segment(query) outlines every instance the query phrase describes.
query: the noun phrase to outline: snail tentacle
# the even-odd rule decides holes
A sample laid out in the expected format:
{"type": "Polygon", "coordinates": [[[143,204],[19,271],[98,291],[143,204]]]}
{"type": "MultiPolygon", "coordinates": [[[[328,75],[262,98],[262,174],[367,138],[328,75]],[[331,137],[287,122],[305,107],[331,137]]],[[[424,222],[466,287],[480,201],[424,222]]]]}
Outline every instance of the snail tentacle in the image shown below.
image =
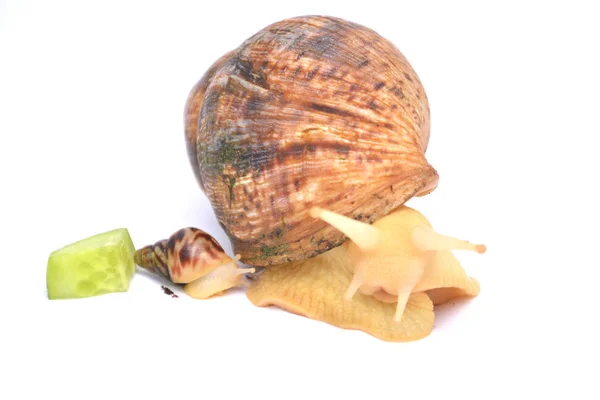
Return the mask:
{"type": "Polygon", "coordinates": [[[331,211],[322,209],[318,207],[313,207],[310,211],[310,215],[314,218],[318,218],[328,223],[340,231],[354,242],[358,246],[364,250],[370,250],[376,248],[379,241],[380,234],[378,229],[375,227],[366,223],[335,213],[331,211]]]}
{"type": "Polygon", "coordinates": [[[344,298],[348,301],[352,300],[352,299],[363,283],[363,280],[361,276],[357,273],[355,273],[351,282],[345,294],[344,298]]]}
{"type": "Polygon", "coordinates": [[[396,311],[394,317],[394,322],[400,322],[402,318],[406,305],[411,294],[421,278],[424,271],[424,266],[422,261],[417,258],[413,258],[408,263],[408,269],[401,279],[397,292],[397,302],[396,311]]]}
{"type": "Polygon", "coordinates": [[[444,235],[436,232],[429,227],[423,225],[414,228],[413,233],[413,243],[419,248],[423,250],[435,251],[452,250],[465,250],[474,251],[480,254],[485,253],[487,249],[485,245],[481,244],[474,244],[467,241],[444,235]]]}
{"type": "Polygon", "coordinates": [[[239,287],[244,285],[243,276],[247,273],[251,273],[255,272],[255,268],[238,268],[236,262],[239,258],[238,254],[231,262],[225,263],[215,269],[211,272],[192,282],[185,285],[184,292],[193,298],[200,299],[205,299],[220,294],[233,287],[239,287]]]}

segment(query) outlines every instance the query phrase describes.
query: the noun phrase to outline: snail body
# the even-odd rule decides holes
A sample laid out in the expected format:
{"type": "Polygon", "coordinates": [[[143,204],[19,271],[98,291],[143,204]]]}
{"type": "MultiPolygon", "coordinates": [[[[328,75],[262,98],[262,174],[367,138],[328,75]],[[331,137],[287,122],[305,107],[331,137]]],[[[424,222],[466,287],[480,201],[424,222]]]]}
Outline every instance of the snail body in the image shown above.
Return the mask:
{"type": "Polygon", "coordinates": [[[144,247],[137,250],[134,255],[135,264],[155,274],[161,275],[174,283],[185,284],[184,289],[185,293],[194,298],[201,299],[214,296],[230,288],[244,285],[243,274],[256,271],[254,268],[237,268],[238,255],[232,259],[225,252],[218,242],[207,233],[197,228],[188,227],[179,230],[166,239],[144,247]]]}
{"type": "Polygon", "coordinates": [[[435,323],[434,306],[440,305],[457,298],[471,298],[480,294],[480,286],[477,280],[467,275],[452,250],[469,250],[481,253],[486,252],[486,247],[436,233],[427,219],[416,210],[406,206],[402,206],[370,225],[323,209],[311,209],[312,216],[323,220],[345,233],[350,238],[341,245],[315,257],[266,268],[252,283],[247,291],[247,298],[258,307],[276,306],[284,310],[346,329],[357,329],[387,341],[403,342],[421,339],[429,335],[435,323]]]}
{"type": "Polygon", "coordinates": [[[319,208],[311,208],[311,216],[321,219],[343,232],[349,238],[348,252],[354,273],[344,297],[349,302],[359,290],[363,294],[372,296],[381,302],[397,303],[394,319],[397,323],[401,320],[407,301],[412,293],[428,290],[437,286],[430,286],[429,281],[436,278],[431,272],[442,274],[436,253],[454,250],[470,250],[481,254],[486,252],[486,246],[472,243],[435,232],[430,223],[422,214],[409,207],[402,206],[371,225],[319,208]]]}
{"type": "Polygon", "coordinates": [[[321,221],[309,217],[311,207],[321,207],[362,222],[372,223],[415,196],[424,195],[435,189],[439,176],[424,157],[430,136],[429,104],[422,84],[407,60],[394,45],[369,28],[338,18],[318,16],[306,16],[279,21],[261,30],[215,62],[190,92],[185,109],[185,130],[188,155],[197,181],[209,199],[218,219],[244,263],[259,266],[269,266],[312,257],[338,246],[346,240],[344,233],[321,221]]]}

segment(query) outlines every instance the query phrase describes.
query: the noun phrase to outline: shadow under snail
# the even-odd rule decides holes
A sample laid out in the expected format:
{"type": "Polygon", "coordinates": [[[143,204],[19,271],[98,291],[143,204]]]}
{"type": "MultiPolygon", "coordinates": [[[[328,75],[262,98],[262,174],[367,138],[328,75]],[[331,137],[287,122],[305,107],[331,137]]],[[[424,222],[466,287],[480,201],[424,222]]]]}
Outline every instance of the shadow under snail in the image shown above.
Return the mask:
{"type": "Polygon", "coordinates": [[[428,194],[437,188],[439,175],[424,157],[430,139],[430,110],[424,87],[408,61],[391,42],[364,26],[338,18],[323,16],[307,16],[283,20],[269,25],[217,60],[190,91],[184,110],[186,149],[196,180],[210,201],[218,220],[231,241],[235,257],[230,258],[207,233],[190,227],[155,245],[137,251],[136,263],[186,285],[186,293],[195,298],[206,298],[234,286],[244,285],[241,275],[258,267],[266,268],[248,287],[247,296],[256,306],[276,305],[289,311],[341,327],[359,329],[386,340],[401,341],[426,337],[433,325],[433,306],[460,296],[478,295],[479,283],[467,276],[450,249],[462,249],[484,253],[485,247],[436,233],[423,215],[404,204],[411,198],[428,194]],[[253,268],[238,269],[237,261],[253,268]]]}

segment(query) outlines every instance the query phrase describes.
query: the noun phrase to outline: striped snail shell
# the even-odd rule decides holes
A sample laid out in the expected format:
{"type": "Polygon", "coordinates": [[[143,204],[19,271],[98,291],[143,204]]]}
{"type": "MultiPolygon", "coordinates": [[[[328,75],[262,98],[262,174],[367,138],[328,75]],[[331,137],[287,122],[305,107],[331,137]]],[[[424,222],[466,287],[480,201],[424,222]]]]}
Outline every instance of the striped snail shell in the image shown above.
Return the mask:
{"type": "Polygon", "coordinates": [[[185,284],[184,291],[193,298],[207,298],[220,293],[230,288],[243,285],[243,274],[256,271],[254,268],[238,268],[236,263],[239,259],[239,254],[233,259],[228,256],[218,242],[209,234],[197,228],[189,227],[179,230],[166,239],[144,247],[136,251],[134,257],[136,264],[152,273],[162,275],[174,283],[185,284]]]}

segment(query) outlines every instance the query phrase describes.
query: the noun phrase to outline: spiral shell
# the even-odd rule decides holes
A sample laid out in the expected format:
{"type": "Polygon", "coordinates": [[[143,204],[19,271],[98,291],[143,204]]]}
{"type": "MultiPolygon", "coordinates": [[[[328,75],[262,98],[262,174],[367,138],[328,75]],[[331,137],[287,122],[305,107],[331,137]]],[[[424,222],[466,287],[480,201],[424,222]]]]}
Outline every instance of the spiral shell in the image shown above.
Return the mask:
{"type": "Polygon", "coordinates": [[[263,29],[215,62],[191,91],[186,104],[185,113],[187,151],[197,180],[210,201],[218,219],[244,264],[266,266],[313,257],[341,244],[346,238],[341,232],[309,216],[310,207],[318,206],[370,224],[413,197],[435,189],[439,175],[424,157],[430,134],[429,104],[420,80],[406,59],[394,45],[369,28],[336,17],[308,16],[279,21],[263,29]]]}
{"type": "Polygon", "coordinates": [[[175,283],[189,283],[206,275],[225,263],[231,262],[231,258],[227,255],[217,241],[207,233],[197,228],[187,227],[177,231],[167,239],[159,241],[154,244],[146,246],[136,251],[134,256],[136,264],[149,271],[164,276],[175,283]]]}

